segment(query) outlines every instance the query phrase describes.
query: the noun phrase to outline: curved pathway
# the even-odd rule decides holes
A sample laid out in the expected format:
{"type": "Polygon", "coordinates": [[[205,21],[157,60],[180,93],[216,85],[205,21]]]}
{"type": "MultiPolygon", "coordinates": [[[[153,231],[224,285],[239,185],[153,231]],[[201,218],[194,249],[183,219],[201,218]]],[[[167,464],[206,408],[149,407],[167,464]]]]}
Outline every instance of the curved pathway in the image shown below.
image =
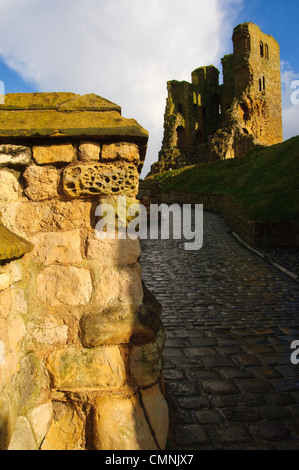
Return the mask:
{"type": "Polygon", "coordinates": [[[216,214],[204,212],[204,245],[200,251],[184,251],[183,241],[166,241],[154,240],[142,241],[142,256],[143,278],[147,286],[163,305],[163,321],[167,336],[167,343],[163,354],[166,395],[170,410],[170,427],[169,448],[177,449],[299,449],[299,365],[292,365],[290,344],[295,340],[299,340],[299,285],[240,245],[232,236],[225,221],[216,214]]]}

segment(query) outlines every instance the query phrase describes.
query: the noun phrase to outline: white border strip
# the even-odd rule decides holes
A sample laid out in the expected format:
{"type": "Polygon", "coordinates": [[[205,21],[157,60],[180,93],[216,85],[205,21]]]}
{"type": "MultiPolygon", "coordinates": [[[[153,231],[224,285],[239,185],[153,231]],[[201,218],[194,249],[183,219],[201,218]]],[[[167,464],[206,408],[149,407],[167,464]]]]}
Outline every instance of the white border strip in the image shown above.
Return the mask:
{"type": "Polygon", "coordinates": [[[232,232],[232,234],[241,244],[261,258],[269,264],[273,266],[282,272],[293,280],[297,282],[299,282],[299,276],[298,276],[285,268],[277,263],[271,260],[262,253],[252,247],[242,240],[240,236],[234,232],[232,232]]]}

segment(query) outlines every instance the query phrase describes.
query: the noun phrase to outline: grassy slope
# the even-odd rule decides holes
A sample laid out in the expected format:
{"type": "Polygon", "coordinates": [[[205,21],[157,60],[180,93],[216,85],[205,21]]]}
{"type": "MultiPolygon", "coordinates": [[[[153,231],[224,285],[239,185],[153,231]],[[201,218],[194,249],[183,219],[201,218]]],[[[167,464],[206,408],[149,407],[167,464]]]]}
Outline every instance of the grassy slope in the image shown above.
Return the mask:
{"type": "Polygon", "coordinates": [[[230,196],[245,209],[249,218],[256,221],[265,222],[299,219],[299,135],[283,143],[269,147],[261,147],[249,152],[245,158],[207,163],[159,174],[154,177],[162,183],[162,188],[166,191],[173,190],[203,194],[226,194],[230,196]]]}

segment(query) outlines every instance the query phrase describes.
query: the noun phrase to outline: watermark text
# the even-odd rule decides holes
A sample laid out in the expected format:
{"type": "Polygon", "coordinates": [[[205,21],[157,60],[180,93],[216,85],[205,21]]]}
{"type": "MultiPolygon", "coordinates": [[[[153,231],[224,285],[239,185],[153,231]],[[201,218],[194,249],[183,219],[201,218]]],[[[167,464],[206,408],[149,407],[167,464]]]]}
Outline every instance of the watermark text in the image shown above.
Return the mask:
{"type": "Polygon", "coordinates": [[[298,105],[299,103],[299,80],[293,80],[291,83],[291,88],[295,90],[291,93],[291,103],[294,105],[298,105]]]}
{"type": "Polygon", "coordinates": [[[299,341],[297,340],[298,341],[293,341],[290,347],[290,348],[295,351],[291,354],[291,363],[294,365],[298,365],[299,363],[299,341]]]}
{"type": "Polygon", "coordinates": [[[96,226],[96,237],[99,239],[124,239],[129,238],[133,240],[138,238],[142,240],[148,239],[153,240],[184,240],[184,249],[188,251],[201,250],[203,243],[203,205],[197,203],[192,207],[189,203],[182,206],[178,204],[167,205],[165,204],[151,204],[148,210],[141,204],[137,203],[129,204],[125,196],[119,196],[117,204],[101,203],[97,208],[95,214],[100,219],[96,226]]]}

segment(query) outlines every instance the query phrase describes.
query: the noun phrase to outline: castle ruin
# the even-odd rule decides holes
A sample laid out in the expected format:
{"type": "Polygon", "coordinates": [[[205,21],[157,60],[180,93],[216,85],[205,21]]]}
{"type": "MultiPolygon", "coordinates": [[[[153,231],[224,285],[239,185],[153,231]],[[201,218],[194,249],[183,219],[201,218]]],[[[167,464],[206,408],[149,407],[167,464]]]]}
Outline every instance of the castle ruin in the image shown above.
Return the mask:
{"type": "Polygon", "coordinates": [[[212,65],[198,68],[192,72],[192,82],[169,81],[167,85],[168,93],[165,115],[163,142],[158,161],[152,165],[151,174],[209,161],[239,157],[243,156],[256,145],[272,145],[283,141],[282,121],[281,90],[280,51],[277,41],[271,36],[265,34],[254,23],[246,23],[237,26],[233,33],[233,53],[222,58],[223,74],[223,84],[219,84],[219,70],[212,65]]]}

